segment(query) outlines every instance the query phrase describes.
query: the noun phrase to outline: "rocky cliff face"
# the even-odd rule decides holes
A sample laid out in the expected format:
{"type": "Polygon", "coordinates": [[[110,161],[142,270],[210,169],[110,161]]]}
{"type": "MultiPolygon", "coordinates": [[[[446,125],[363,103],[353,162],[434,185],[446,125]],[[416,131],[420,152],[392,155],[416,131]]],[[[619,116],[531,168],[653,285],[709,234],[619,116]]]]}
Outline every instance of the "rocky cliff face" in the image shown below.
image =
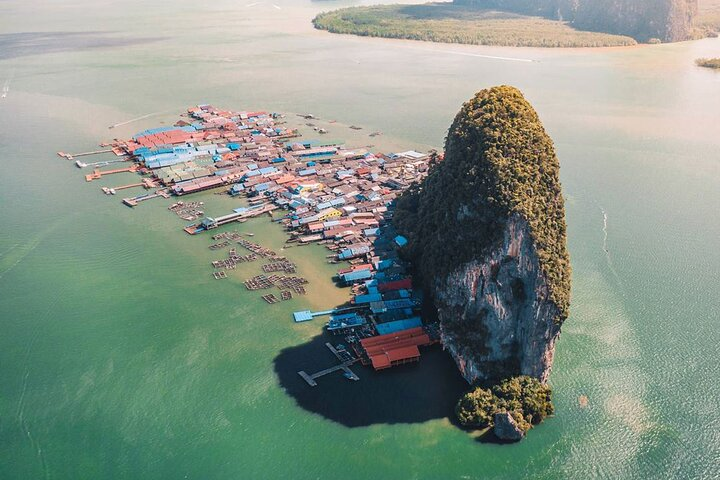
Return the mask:
{"type": "Polygon", "coordinates": [[[579,28],[583,29],[605,31],[611,33],[628,35],[640,41],[647,41],[654,38],[667,42],[683,41],[691,38],[692,30],[692,21],[697,12],[698,5],[697,0],[597,0],[573,1],[569,2],[562,0],[563,7],[560,11],[565,12],[566,18],[579,28]]]}
{"type": "Polygon", "coordinates": [[[566,21],[581,29],[627,35],[644,42],[654,38],[667,42],[687,40],[691,37],[693,20],[698,10],[698,0],[453,0],[457,4],[509,11],[526,14],[543,16],[566,21]]]}
{"type": "Polygon", "coordinates": [[[434,292],[435,303],[441,323],[442,342],[452,355],[465,379],[472,384],[519,374],[532,376],[546,383],[553,362],[555,342],[560,332],[560,324],[555,321],[559,314],[558,308],[550,298],[548,285],[540,268],[537,252],[527,222],[518,214],[511,217],[504,227],[501,244],[482,257],[462,265],[446,276],[435,279],[434,292]]]}
{"type": "Polygon", "coordinates": [[[411,258],[438,313],[443,345],[451,353],[464,377],[472,384],[487,383],[518,375],[528,375],[546,382],[552,365],[555,344],[569,309],[570,271],[565,234],[564,204],[559,181],[559,166],[552,142],[545,132],[534,110],[516,88],[503,86],[481,91],[462,107],[449,131],[445,148],[445,159],[432,168],[426,180],[398,199],[394,224],[410,240],[405,253],[411,258]]]}

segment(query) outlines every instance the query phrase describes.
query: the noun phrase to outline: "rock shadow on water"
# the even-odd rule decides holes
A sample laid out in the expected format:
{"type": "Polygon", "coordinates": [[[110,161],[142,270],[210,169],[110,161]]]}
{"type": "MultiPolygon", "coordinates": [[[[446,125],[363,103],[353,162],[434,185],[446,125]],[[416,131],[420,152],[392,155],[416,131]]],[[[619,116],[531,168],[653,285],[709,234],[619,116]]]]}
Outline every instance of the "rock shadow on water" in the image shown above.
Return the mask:
{"type": "Polygon", "coordinates": [[[340,370],[317,379],[318,386],[311,387],[298,375],[297,371],[304,371],[310,374],[338,364],[337,360],[324,344],[328,341],[334,345],[343,342],[343,338],[324,333],[301,345],[284,349],[274,360],[274,368],[282,388],[303,408],[347,427],[364,427],[377,424],[419,423],[434,419],[447,418],[453,421],[456,402],[469,388],[450,356],[438,345],[421,348],[421,357],[419,362],[395,367],[377,372],[358,363],[351,367],[361,380],[352,381],[345,378],[340,370]]]}

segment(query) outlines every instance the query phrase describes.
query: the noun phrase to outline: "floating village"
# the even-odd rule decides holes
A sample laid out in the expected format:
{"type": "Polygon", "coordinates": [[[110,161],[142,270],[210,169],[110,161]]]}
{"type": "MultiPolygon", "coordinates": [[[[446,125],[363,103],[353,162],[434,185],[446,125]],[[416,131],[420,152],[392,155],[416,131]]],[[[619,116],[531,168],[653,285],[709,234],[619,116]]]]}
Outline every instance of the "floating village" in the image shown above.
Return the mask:
{"type": "MultiPolygon", "coordinates": [[[[325,329],[341,341],[326,344],[336,364],[317,373],[297,372],[311,386],[316,386],[318,377],[340,371],[348,380],[360,380],[351,367],[357,363],[380,370],[420,360],[420,348],[439,342],[439,331],[435,324],[424,324],[419,313],[422,302],[421,291],[415,290],[407,267],[397,253],[408,241],[394,232],[391,223],[394,199],[413,183],[423,180],[437,153],[412,151],[388,154],[348,148],[339,140],[303,140],[297,130],[286,127],[282,115],[264,112],[235,112],[202,105],[191,108],[173,125],[138,132],[133,138],[103,143],[100,150],[71,154],[57,152],[62,157],[75,162],[76,167],[93,169],[85,178],[88,183],[121,172],[137,173],[139,180],[130,184],[101,188],[106,195],[116,195],[125,190],[141,188],[146,192],[121,199],[129,208],[157,198],[173,199],[168,209],[187,223],[183,230],[190,235],[207,234],[213,238],[209,249],[226,255],[211,262],[213,279],[222,280],[241,263],[259,262],[261,273],[244,281],[245,289],[262,293],[262,299],[271,305],[305,294],[309,281],[297,274],[297,266],[285,257],[247,238],[254,235],[235,231],[212,232],[219,227],[266,214],[286,228],[288,247],[318,243],[328,248],[327,262],[339,264],[336,282],[351,289],[352,299],[347,305],[323,311],[295,311],[293,321],[306,322],[318,317],[328,318],[325,329]],[[203,202],[189,200],[189,195],[210,190],[242,199],[244,205],[220,216],[206,216],[203,202]],[[84,159],[97,154],[114,154],[111,160],[85,163],[84,159]]],[[[319,136],[327,133],[324,129],[314,128],[319,136]]]]}

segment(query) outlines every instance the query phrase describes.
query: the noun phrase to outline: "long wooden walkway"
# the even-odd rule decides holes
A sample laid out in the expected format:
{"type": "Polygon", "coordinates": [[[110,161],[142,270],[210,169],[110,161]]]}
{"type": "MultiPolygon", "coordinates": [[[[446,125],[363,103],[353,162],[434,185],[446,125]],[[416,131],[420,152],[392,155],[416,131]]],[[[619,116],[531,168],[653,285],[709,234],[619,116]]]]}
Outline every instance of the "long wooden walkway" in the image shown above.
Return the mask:
{"type": "Polygon", "coordinates": [[[105,149],[103,150],[99,150],[77,153],[73,154],[69,154],[62,152],[57,152],[58,156],[64,157],[65,159],[71,160],[75,157],[94,155],[113,152],[113,149],[105,149]]]}
{"type": "Polygon", "coordinates": [[[346,375],[349,380],[357,381],[359,378],[349,367],[359,360],[353,358],[349,360],[345,359],[330,343],[325,343],[326,347],[332,352],[341,363],[338,365],[328,368],[312,374],[309,374],[304,371],[299,371],[298,373],[309,385],[313,387],[317,386],[316,379],[331,373],[342,370],[346,375]]]}

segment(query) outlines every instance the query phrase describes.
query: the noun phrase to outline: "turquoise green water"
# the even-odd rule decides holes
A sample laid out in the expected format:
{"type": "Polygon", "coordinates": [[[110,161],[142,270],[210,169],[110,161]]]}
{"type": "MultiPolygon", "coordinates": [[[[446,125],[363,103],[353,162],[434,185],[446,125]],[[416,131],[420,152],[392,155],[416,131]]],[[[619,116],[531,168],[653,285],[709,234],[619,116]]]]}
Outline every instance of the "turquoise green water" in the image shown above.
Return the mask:
{"type": "MultiPolygon", "coordinates": [[[[340,2],[248,2],[77,2],[57,4],[4,1],[0,28],[0,82],[9,88],[0,110],[0,478],[516,478],[716,478],[720,465],[717,365],[720,358],[720,251],[720,74],[693,67],[695,57],[718,55],[720,39],[652,47],[596,50],[541,50],[446,46],[334,36],[312,30],[307,23],[317,11],[345,4],[340,2]],[[572,314],[559,341],[553,376],[557,415],[536,429],[520,445],[504,446],[480,443],[432,409],[404,417],[399,411],[421,412],[424,398],[440,399],[452,386],[452,371],[435,366],[443,359],[431,354],[405,377],[394,374],[402,388],[388,387],[363,370],[356,384],[330,380],[319,386],[309,404],[284,383],[283,362],[321,332],[321,322],[293,325],[290,311],[339,304],[348,293],[333,286],[322,248],[287,249],[286,253],[312,281],[308,297],[270,308],[240,284],[259,267],[243,266],[226,281],[213,281],[208,262],[219,255],[207,249],[209,237],[190,238],[178,231],[183,222],[166,211],[168,201],[152,201],[132,210],[101,194],[99,186],[124,184],[131,174],[85,184],[80,171],[53,152],[87,150],[99,141],[173,120],[185,106],[205,101],[229,108],[305,112],[385,132],[383,143],[439,146],[458,106],[480,88],[503,83],[519,86],[535,106],[557,145],[566,197],[574,283],[572,314]],[[378,415],[352,428],[335,416],[344,391],[351,398],[369,398],[378,415]],[[7,34],[62,31],[95,32],[87,35],[31,37],[7,34]],[[106,126],[155,112],[163,113],[110,131],[106,126]],[[524,58],[534,62],[492,59],[485,56],[524,58]],[[586,409],[578,405],[581,394],[590,399],[586,409]],[[431,374],[436,371],[448,376],[437,382],[431,374]]],[[[238,226],[264,244],[278,249],[284,241],[281,230],[263,218],[238,226]]],[[[235,204],[232,200],[206,193],[207,211],[223,213],[235,204]]],[[[332,361],[307,357],[297,369],[332,361]]]]}

